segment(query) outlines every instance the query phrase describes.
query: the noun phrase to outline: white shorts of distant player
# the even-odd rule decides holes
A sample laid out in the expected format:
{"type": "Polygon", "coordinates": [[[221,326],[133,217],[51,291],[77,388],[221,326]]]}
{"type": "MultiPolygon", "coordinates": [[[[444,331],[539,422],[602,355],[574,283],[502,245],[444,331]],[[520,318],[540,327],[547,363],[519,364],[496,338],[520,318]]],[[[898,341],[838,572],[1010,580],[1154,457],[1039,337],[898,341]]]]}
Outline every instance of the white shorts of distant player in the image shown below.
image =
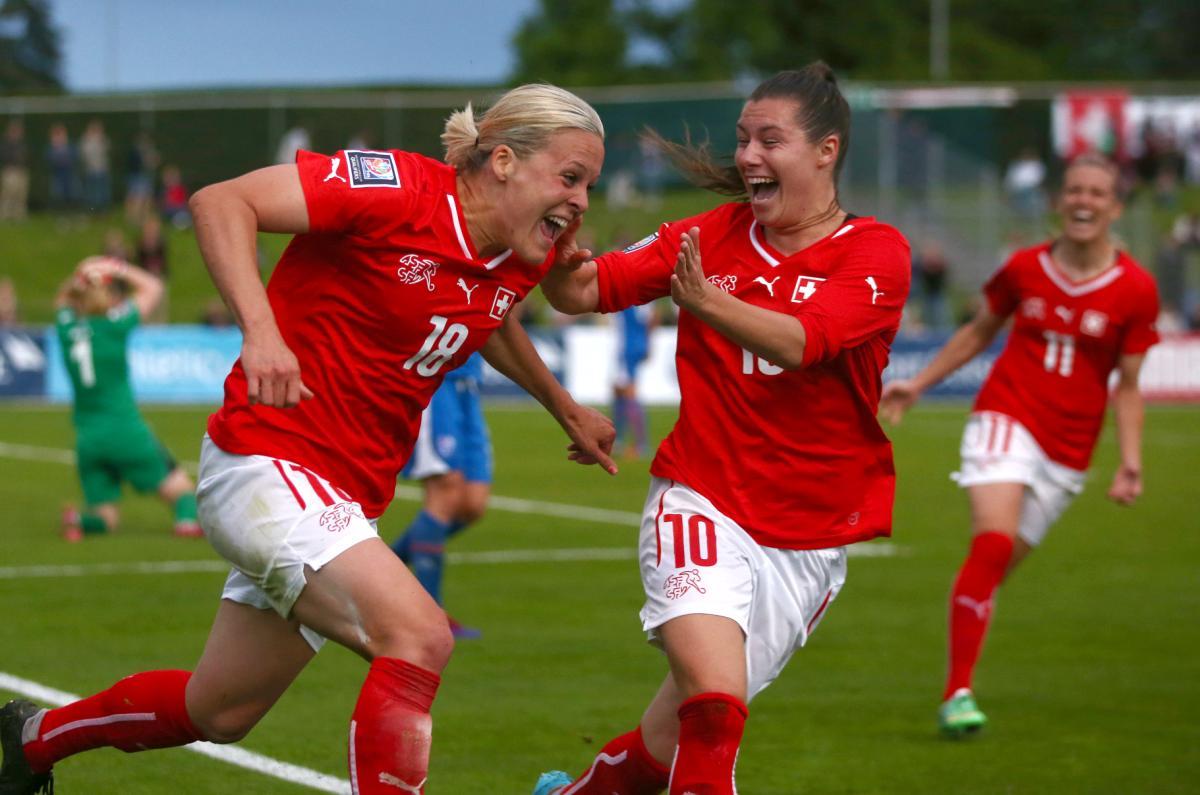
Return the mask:
{"type": "Polygon", "coordinates": [[[657,628],[679,616],[697,614],[724,616],[738,623],[746,637],[747,701],[766,688],[781,672],[793,653],[805,644],[846,581],[847,549],[843,547],[814,550],[779,549],[760,546],[739,525],[719,511],[703,495],[677,482],[655,477],[651,481],[640,532],[639,561],[647,601],[639,614],[650,642],[659,645],[657,628]]]}
{"type": "MultiPolygon", "coordinates": [[[[203,440],[198,474],[197,501],[199,521],[215,551],[234,566],[225,583],[222,598],[261,609],[272,609],[287,619],[306,582],[305,567],[316,571],[355,544],[378,536],[374,521],[366,519],[360,505],[318,475],[295,463],[260,455],[241,456],[224,452],[206,436],[203,440]]],[[[301,633],[314,650],[319,650],[326,640],[310,628],[301,626],[301,633]]]]}
{"type": "Polygon", "coordinates": [[[950,477],[964,488],[976,485],[1017,482],[1025,485],[1018,532],[1021,538],[1032,547],[1039,546],[1049,528],[1061,515],[1084,486],[1086,472],[1067,467],[1049,459],[1028,430],[1017,420],[1002,413],[986,411],[971,414],[965,427],[960,448],[961,469],[950,477]]]}

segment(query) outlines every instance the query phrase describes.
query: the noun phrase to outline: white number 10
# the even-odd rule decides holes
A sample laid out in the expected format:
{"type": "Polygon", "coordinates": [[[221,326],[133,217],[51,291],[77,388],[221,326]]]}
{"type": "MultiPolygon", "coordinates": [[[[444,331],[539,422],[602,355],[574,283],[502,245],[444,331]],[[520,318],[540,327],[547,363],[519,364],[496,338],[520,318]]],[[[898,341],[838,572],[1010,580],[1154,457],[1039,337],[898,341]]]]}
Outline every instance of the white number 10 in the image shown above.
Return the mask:
{"type": "Polygon", "coordinates": [[[777,375],[783,372],[784,368],[774,365],[762,357],[758,357],[747,350],[743,349],[742,373],[746,375],[750,375],[754,373],[756,363],[758,371],[765,375],[777,375]]]}

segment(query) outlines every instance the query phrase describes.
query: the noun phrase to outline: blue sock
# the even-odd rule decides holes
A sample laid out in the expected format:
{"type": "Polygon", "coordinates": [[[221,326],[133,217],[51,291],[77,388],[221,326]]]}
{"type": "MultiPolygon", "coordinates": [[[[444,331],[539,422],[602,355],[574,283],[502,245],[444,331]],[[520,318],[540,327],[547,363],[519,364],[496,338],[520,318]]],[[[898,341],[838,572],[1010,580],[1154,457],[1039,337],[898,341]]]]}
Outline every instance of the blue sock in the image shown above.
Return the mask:
{"type": "Polygon", "coordinates": [[[468,523],[456,520],[455,520],[447,525],[447,538],[453,538],[468,527],[468,523]]]}
{"type": "Polygon", "coordinates": [[[392,547],[406,545],[407,560],[415,576],[428,593],[440,604],[441,600],[441,586],[444,558],[444,551],[449,525],[439,521],[425,511],[421,511],[413,520],[402,539],[392,547]]]}
{"type": "Polygon", "coordinates": [[[615,435],[615,444],[619,445],[622,441],[625,434],[628,423],[628,398],[618,396],[614,398],[612,410],[615,435]]]}

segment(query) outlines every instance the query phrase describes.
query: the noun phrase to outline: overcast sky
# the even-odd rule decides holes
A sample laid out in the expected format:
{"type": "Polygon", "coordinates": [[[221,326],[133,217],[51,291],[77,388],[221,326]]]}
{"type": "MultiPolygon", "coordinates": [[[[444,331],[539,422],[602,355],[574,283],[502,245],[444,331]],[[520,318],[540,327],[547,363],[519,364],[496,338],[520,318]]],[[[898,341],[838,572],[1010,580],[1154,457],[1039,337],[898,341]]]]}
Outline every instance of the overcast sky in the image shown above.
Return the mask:
{"type": "Polygon", "coordinates": [[[510,40],[521,20],[538,7],[537,0],[219,0],[50,0],[55,23],[61,32],[64,58],[62,75],[69,90],[83,92],[235,86],[258,86],[425,82],[495,82],[505,79],[513,67],[510,40]]]}

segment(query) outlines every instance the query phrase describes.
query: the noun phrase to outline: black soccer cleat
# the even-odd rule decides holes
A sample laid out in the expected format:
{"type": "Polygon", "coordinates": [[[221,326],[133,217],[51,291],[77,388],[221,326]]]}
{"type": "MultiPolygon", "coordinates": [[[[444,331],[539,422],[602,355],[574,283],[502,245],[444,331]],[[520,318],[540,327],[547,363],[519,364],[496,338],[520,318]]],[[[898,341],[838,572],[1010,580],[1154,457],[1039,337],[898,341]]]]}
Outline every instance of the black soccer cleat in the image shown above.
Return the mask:
{"type": "Polygon", "coordinates": [[[36,773],[31,770],[24,754],[22,739],[22,730],[28,719],[36,715],[42,709],[28,700],[12,700],[0,709],[0,746],[3,752],[3,760],[0,766],[0,795],[53,795],[53,772],[36,773]]]}

